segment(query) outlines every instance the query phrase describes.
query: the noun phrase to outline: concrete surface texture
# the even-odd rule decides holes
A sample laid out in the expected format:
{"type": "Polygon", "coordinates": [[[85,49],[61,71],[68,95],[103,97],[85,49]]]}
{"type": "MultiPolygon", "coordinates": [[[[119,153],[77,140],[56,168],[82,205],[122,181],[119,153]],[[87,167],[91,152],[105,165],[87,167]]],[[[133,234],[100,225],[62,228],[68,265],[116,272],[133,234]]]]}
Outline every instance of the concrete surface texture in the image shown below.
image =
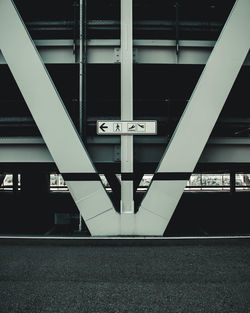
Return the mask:
{"type": "Polygon", "coordinates": [[[229,313],[245,313],[250,312],[250,245],[249,241],[230,242],[225,241],[215,245],[202,245],[198,242],[190,245],[150,246],[98,246],[26,245],[0,245],[0,313],[22,313],[26,312],[39,313],[100,313],[134,313],[155,312],[184,313],[200,312],[229,313]]]}

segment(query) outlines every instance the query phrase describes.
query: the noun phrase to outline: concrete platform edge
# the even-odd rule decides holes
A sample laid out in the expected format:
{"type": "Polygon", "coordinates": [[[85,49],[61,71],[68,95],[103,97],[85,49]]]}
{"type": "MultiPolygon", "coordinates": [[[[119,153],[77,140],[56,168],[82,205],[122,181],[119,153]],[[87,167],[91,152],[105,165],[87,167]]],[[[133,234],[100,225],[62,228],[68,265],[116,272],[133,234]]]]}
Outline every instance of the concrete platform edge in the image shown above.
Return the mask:
{"type": "Polygon", "coordinates": [[[58,237],[24,236],[0,236],[0,245],[38,245],[73,246],[160,246],[183,245],[206,245],[245,244],[250,245],[250,236],[246,235],[247,236],[221,236],[199,237],[58,237]]]}

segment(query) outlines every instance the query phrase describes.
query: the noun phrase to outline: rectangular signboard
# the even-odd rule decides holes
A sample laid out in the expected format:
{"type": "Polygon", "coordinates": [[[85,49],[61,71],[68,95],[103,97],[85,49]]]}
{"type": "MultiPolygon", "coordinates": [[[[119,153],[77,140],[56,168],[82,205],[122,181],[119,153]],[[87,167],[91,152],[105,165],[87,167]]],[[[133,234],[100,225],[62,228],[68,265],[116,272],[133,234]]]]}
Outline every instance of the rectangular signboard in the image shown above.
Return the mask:
{"type": "Polygon", "coordinates": [[[108,120],[103,120],[101,121],[97,121],[97,134],[100,135],[156,135],[157,133],[157,121],[150,120],[144,121],[130,121],[108,120]]]}

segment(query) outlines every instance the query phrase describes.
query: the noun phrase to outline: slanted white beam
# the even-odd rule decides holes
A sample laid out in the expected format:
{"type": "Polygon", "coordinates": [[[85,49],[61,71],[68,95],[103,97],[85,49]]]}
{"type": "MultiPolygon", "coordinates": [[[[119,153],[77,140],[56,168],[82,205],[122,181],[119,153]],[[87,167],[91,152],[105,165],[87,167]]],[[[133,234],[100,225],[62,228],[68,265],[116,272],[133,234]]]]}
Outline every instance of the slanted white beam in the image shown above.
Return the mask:
{"type": "Polygon", "coordinates": [[[0,48],[5,59],[30,110],[33,117],[54,160],[61,173],[72,173],[73,181],[66,181],[70,191],[92,235],[115,234],[119,233],[119,214],[116,213],[108,196],[100,180],[90,181],[76,181],[76,173],[88,173],[90,178],[97,177],[97,174],[68,114],[60,97],[24,24],[12,0],[0,0],[0,48]]]}
{"type": "MultiPolygon", "coordinates": [[[[115,212],[109,199],[100,181],[76,181],[78,173],[89,174],[89,178],[97,175],[86,151],[74,127],[34,45],[12,1],[8,0],[0,0],[0,48],[5,58],[47,145],[49,150],[59,169],[63,173],[72,173],[71,177],[76,177],[74,181],[66,181],[73,197],[92,235],[117,235],[122,233],[140,235],[162,235],[170,219],[186,185],[186,180],[160,181],[153,182],[143,202],[132,228],[125,224],[125,228],[121,227],[119,215],[115,212]],[[57,126],[55,131],[55,122],[57,126]]],[[[250,45],[249,31],[250,27],[250,21],[248,17],[250,10],[250,0],[238,0],[233,9],[203,72],[162,160],[157,172],[167,174],[175,173],[176,177],[192,172],[200,156],[213,127],[248,52],[250,45]]]]}
{"type": "Polygon", "coordinates": [[[139,211],[137,215],[137,234],[144,235],[162,235],[180,199],[186,184],[186,179],[181,177],[188,176],[188,173],[192,173],[226,100],[241,67],[246,57],[250,47],[250,20],[249,16],[250,12],[250,0],[237,0],[231,12],[196,86],[189,102],[182,116],[157,170],[157,173],[170,173],[168,176],[174,180],[157,181],[153,181],[142,203],[139,211]]]}

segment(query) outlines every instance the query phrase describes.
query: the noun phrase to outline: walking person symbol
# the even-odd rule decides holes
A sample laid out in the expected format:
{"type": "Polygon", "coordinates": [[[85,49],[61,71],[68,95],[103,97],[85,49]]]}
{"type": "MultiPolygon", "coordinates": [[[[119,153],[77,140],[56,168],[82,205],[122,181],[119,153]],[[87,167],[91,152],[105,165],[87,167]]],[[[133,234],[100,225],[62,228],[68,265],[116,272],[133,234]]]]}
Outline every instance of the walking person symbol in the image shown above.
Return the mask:
{"type": "Polygon", "coordinates": [[[116,125],[115,131],[119,131],[120,133],[121,129],[120,131],[120,126],[121,125],[117,124],[116,125]]]}

